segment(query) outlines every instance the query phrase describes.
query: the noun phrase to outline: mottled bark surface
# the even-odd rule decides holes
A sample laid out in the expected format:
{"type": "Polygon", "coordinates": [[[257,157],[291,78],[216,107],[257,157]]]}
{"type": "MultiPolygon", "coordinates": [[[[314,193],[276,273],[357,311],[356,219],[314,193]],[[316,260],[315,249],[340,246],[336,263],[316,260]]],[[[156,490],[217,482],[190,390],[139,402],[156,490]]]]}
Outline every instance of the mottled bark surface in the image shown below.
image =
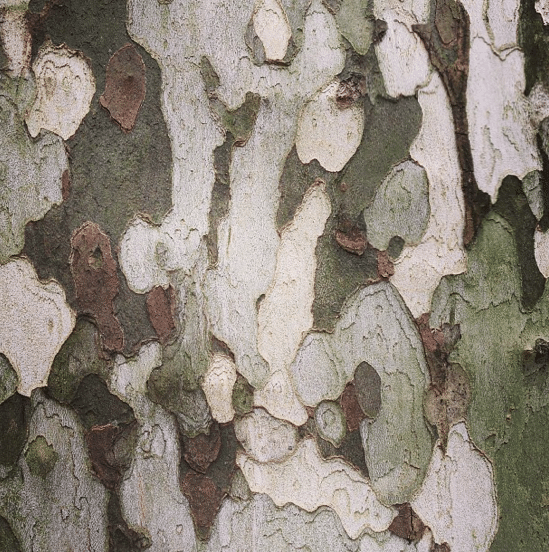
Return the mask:
{"type": "Polygon", "coordinates": [[[549,290],[549,3],[544,0],[56,0],[0,0],[0,550],[19,552],[250,551],[417,552],[544,551],[549,550],[549,290]]]}

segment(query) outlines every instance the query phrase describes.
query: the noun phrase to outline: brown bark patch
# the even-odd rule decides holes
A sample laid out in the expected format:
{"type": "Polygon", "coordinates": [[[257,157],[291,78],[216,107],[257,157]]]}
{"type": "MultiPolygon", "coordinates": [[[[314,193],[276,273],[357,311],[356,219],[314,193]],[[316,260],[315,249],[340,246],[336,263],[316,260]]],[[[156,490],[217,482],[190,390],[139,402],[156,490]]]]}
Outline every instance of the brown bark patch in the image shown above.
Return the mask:
{"type": "Polygon", "coordinates": [[[100,426],[93,426],[84,434],[94,472],[107,489],[113,490],[117,489],[124,473],[130,464],[136,427],[135,422],[123,427],[108,424],[100,426]]]}
{"type": "Polygon", "coordinates": [[[363,255],[364,252],[368,244],[364,232],[357,227],[350,224],[343,224],[335,233],[335,238],[338,244],[347,252],[357,255],[363,255]]]}
{"type": "Polygon", "coordinates": [[[172,336],[175,330],[175,292],[171,285],[166,289],[160,286],[154,287],[147,295],[146,303],[149,318],[154,329],[161,343],[166,344],[172,336]]]}
{"type": "Polygon", "coordinates": [[[336,94],[336,104],[342,109],[348,108],[365,95],[367,91],[366,82],[366,78],[362,75],[354,74],[343,80],[341,80],[336,94]]]}
{"type": "Polygon", "coordinates": [[[188,472],[181,482],[181,491],[187,497],[193,518],[198,531],[199,536],[203,538],[207,537],[215,519],[225,493],[221,491],[211,478],[205,475],[192,472],[188,472]]]}
{"type": "Polygon", "coordinates": [[[109,237],[103,233],[98,225],[92,222],[86,222],[72,234],[71,245],[70,265],[76,291],[76,296],[79,313],[91,316],[96,320],[101,337],[103,347],[109,351],[122,351],[124,344],[123,330],[114,313],[114,299],[118,293],[119,283],[117,272],[116,263],[112,255],[109,237]]]}
{"type": "Polygon", "coordinates": [[[449,356],[455,345],[461,336],[459,325],[444,324],[442,328],[431,329],[429,325],[429,314],[424,314],[416,321],[423,344],[430,375],[431,383],[425,395],[424,404],[425,416],[430,423],[436,426],[444,450],[445,449],[450,427],[456,423],[465,420],[471,395],[470,386],[466,372],[459,364],[449,362],[449,356]]]}
{"type": "Polygon", "coordinates": [[[65,170],[62,175],[62,197],[63,201],[65,201],[69,198],[70,194],[71,186],[70,174],[68,170],[65,170]]]}
{"type": "Polygon", "coordinates": [[[359,429],[361,421],[366,417],[358,401],[354,384],[351,381],[345,388],[339,400],[347,422],[347,427],[348,431],[353,431],[359,429]]]}
{"type": "Polygon", "coordinates": [[[133,45],[127,44],[113,54],[109,61],[106,72],[106,81],[105,92],[100,98],[101,105],[108,110],[111,116],[125,132],[130,132],[133,128],[141,105],[145,97],[146,88],[145,65],[139,53],[133,45]]]}
{"type": "Polygon", "coordinates": [[[438,71],[448,95],[453,115],[456,141],[461,172],[465,209],[464,245],[468,246],[473,240],[484,217],[490,209],[491,203],[489,195],[479,189],[475,178],[471,146],[469,138],[466,105],[466,94],[469,64],[470,23],[468,13],[457,0],[435,0],[431,10],[429,24],[413,25],[413,30],[420,36],[428,51],[430,60],[438,71]]]}
{"type": "Polygon", "coordinates": [[[193,438],[188,438],[184,439],[184,458],[188,465],[194,470],[201,473],[205,473],[208,468],[217,458],[219,454],[221,446],[221,437],[218,424],[212,424],[208,435],[202,433],[193,438]]]}
{"type": "Polygon", "coordinates": [[[388,529],[394,534],[411,542],[418,542],[423,536],[426,527],[424,524],[414,511],[409,503],[395,505],[398,511],[398,515],[394,519],[388,529]]]}
{"type": "Polygon", "coordinates": [[[394,266],[392,261],[387,251],[378,251],[377,255],[378,269],[378,273],[381,278],[387,279],[394,275],[394,266]]]}

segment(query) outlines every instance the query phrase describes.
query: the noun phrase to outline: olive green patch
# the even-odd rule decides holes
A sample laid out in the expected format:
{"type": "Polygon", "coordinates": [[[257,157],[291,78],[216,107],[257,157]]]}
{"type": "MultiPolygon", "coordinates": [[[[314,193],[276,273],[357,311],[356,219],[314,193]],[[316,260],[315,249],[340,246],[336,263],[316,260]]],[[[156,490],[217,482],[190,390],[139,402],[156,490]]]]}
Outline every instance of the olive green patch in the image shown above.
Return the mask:
{"type": "Polygon", "coordinates": [[[8,552],[22,552],[21,546],[16,536],[10,526],[8,522],[4,517],[0,516],[0,550],[8,552]]]}
{"type": "Polygon", "coordinates": [[[32,475],[41,477],[43,480],[52,471],[58,459],[58,455],[53,446],[49,444],[43,435],[39,435],[29,444],[25,456],[26,462],[32,475]]]}
{"type": "Polygon", "coordinates": [[[24,447],[28,434],[30,415],[30,399],[21,395],[16,393],[0,405],[0,465],[9,468],[15,465],[24,447]]]}
{"type": "MultiPolygon", "coordinates": [[[[140,109],[134,129],[130,132],[123,132],[99,103],[99,97],[105,89],[106,68],[112,53],[131,41],[125,27],[127,3],[123,0],[88,2],[84,0],[71,0],[52,5],[48,16],[33,32],[33,52],[37,49],[48,34],[55,44],[66,43],[69,48],[80,50],[90,59],[96,81],[96,92],[89,112],[76,133],[67,143],[70,153],[70,193],[62,205],[51,210],[42,220],[27,226],[25,253],[32,259],[41,279],[54,278],[66,289],[69,302],[74,306],[74,287],[67,263],[70,253],[70,235],[87,220],[97,223],[116,246],[129,222],[137,213],[144,213],[155,222],[160,222],[171,206],[171,173],[172,161],[170,141],[161,109],[161,74],[157,62],[139,45],[132,43],[145,62],[147,86],[145,99],[140,109]]],[[[130,291],[120,270],[121,291],[116,301],[117,316],[124,329],[126,352],[135,352],[141,340],[156,337],[148,318],[144,297],[130,291]]],[[[30,1],[30,10],[38,13],[46,2],[42,0],[30,1]]]]}
{"type": "Polygon", "coordinates": [[[18,382],[18,378],[8,359],[2,354],[0,354],[0,404],[14,394],[16,390],[18,382]]]}
{"type": "Polygon", "coordinates": [[[99,357],[98,350],[98,333],[94,324],[85,318],[79,318],[73,331],[56,356],[52,365],[48,380],[48,391],[50,396],[60,402],[67,404],[73,400],[83,378],[90,374],[96,374],[106,378],[112,363],[99,357]]]}
{"type": "Polygon", "coordinates": [[[233,387],[232,394],[232,404],[235,412],[238,416],[242,416],[252,411],[253,409],[254,389],[242,375],[238,374],[237,379],[233,387]]]}

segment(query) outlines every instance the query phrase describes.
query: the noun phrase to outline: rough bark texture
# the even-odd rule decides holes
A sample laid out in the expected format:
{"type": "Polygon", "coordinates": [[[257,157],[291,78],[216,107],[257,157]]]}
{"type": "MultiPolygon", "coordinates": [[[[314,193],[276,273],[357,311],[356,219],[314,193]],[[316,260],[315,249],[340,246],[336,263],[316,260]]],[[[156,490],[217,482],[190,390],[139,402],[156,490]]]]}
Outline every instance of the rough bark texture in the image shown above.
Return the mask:
{"type": "Polygon", "coordinates": [[[549,289],[549,1],[533,0],[0,0],[0,550],[44,552],[222,551],[471,552],[547,551],[549,547],[549,289]]]}

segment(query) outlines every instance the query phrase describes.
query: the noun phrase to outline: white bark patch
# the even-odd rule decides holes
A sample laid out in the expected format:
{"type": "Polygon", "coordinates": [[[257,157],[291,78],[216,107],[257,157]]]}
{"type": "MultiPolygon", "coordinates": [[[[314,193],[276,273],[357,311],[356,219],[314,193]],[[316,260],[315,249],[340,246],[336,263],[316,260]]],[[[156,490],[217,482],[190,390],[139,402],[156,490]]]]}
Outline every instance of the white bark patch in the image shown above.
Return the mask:
{"type": "MultiPolygon", "coordinates": [[[[257,322],[256,301],[265,293],[273,278],[279,240],[276,225],[279,191],[278,186],[285,159],[294,143],[298,115],[303,105],[315,91],[325,86],[343,69],[345,56],[333,17],[319,0],[314,0],[308,8],[304,21],[302,48],[287,68],[265,64],[259,67],[252,63],[244,40],[253,4],[251,0],[244,4],[239,0],[215,0],[190,4],[177,2],[166,5],[140,0],[128,0],[128,30],[133,38],[147,49],[159,62],[163,75],[163,109],[170,135],[173,153],[173,210],[169,217],[175,221],[173,231],[167,223],[160,228],[171,235],[171,245],[167,238],[160,240],[170,248],[164,257],[174,260],[170,270],[187,270],[194,264],[197,246],[207,233],[211,193],[214,184],[213,151],[225,139],[211,115],[203,81],[199,71],[201,57],[206,55],[219,77],[218,96],[231,110],[241,105],[248,90],[260,94],[263,98],[254,129],[246,145],[233,151],[230,173],[231,197],[228,216],[218,225],[218,263],[202,280],[211,332],[231,349],[238,369],[255,388],[264,386],[270,372],[257,350],[257,322]],[[219,47],[221,35],[224,47],[219,47]]],[[[128,247],[127,258],[133,257],[143,266],[151,261],[140,250],[150,242],[136,235],[128,247]]],[[[137,281],[139,271],[135,270],[127,276],[133,289],[149,289],[151,281],[137,281]]],[[[165,281],[162,269],[159,277],[165,281]]]]}
{"type": "Polygon", "coordinates": [[[536,10],[541,16],[543,20],[544,25],[548,25],[549,23],[549,1],[547,0],[536,0],[535,4],[535,8],[536,10]]]}
{"type": "MultiPolygon", "coordinates": [[[[0,13],[0,41],[8,61],[6,72],[10,77],[15,78],[26,75],[30,65],[32,42],[31,36],[28,27],[26,16],[26,12],[20,8],[6,9],[0,13]]],[[[0,11],[3,6],[0,2],[0,11]]]]}
{"type": "Polygon", "coordinates": [[[255,32],[262,42],[265,52],[267,61],[281,61],[285,57],[289,41],[291,37],[291,29],[285,12],[278,0],[258,0],[254,9],[253,18],[253,23],[255,32]]]}
{"type": "Polygon", "coordinates": [[[488,0],[487,3],[485,22],[486,20],[486,26],[494,48],[498,51],[502,51],[506,49],[517,47],[517,25],[519,16],[520,0],[488,0]]]}
{"type": "Polygon", "coordinates": [[[0,267],[0,305],[0,351],[9,359],[19,378],[18,393],[29,397],[33,389],[46,385],[51,365],[57,353],[74,328],[76,317],[66,302],[65,293],[59,284],[53,281],[46,283],[40,282],[30,262],[25,259],[15,259],[0,267]]]}
{"type": "Polygon", "coordinates": [[[196,552],[197,542],[187,500],[181,492],[179,486],[179,473],[180,451],[177,427],[173,415],[141,395],[138,405],[134,400],[133,406],[140,425],[135,457],[129,472],[121,485],[119,493],[122,513],[129,526],[144,528],[152,538],[151,550],[187,551],[196,552]]]}
{"type": "Polygon", "coordinates": [[[162,365],[162,349],[159,343],[155,342],[151,342],[142,346],[137,357],[127,359],[122,355],[116,355],[114,365],[110,376],[109,385],[110,391],[115,394],[122,400],[132,405],[137,401],[139,396],[147,394],[147,381],[153,369],[162,365]]]}
{"type": "Polygon", "coordinates": [[[365,478],[343,461],[339,459],[324,460],[320,455],[312,439],[304,439],[291,457],[279,463],[262,464],[241,453],[237,454],[237,463],[241,469],[252,491],[269,495],[277,506],[283,506],[288,503],[292,503],[309,512],[313,511],[322,506],[329,506],[337,513],[346,532],[353,539],[358,538],[364,530],[369,529],[377,532],[386,530],[395,516],[395,512],[378,501],[374,492],[365,478]]]}
{"type": "Polygon", "coordinates": [[[356,151],[361,141],[364,127],[364,111],[360,103],[356,103],[349,107],[342,109],[337,105],[336,96],[339,84],[334,81],[317,94],[304,108],[300,116],[297,130],[296,145],[297,152],[302,163],[308,163],[316,158],[327,171],[336,172],[342,170],[345,165],[356,151]]]}
{"type": "Polygon", "coordinates": [[[416,21],[408,17],[400,21],[398,12],[387,9],[379,13],[379,18],[387,22],[387,30],[383,38],[375,47],[377,57],[387,92],[390,96],[397,98],[401,96],[413,96],[418,88],[428,83],[432,69],[430,65],[427,51],[420,37],[411,30],[411,23],[416,21]]]}
{"type": "Polygon", "coordinates": [[[411,29],[411,24],[427,23],[430,11],[430,0],[374,0],[374,17],[381,20],[385,10],[389,10],[395,14],[396,19],[406,24],[411,29]]]}
{"type": "Polygon", "coordinates": [[[308,189],[293,219],[283,230],[277,255],[277,263],[273,280],[260,306],[258,316],[258,350],[268,363],[272,371],[271,378],[265,387],[255,394],[255,403],[266,408],[274,416],[289,420],[297,425],[303,424],[307,418],[306,410],[296,400],[290,383],[282,380],[288,380],[287,369],[294,357],[305,332],[311,328],[313,321],[311,309],[314,298],[314,280],[316,269],[315,251],[318,237],[322,234],[327,219],[332,211],[324,182],[317,182],[308,189]]]}
{"type": "Polygon", "coordinates": [[[321,438],[332,443],[335,447],[339,447],[346,434],[346,421],[345,416],[341,407],[337,402],[331,401],[324,401],[319,404],[315,410],[315,414],[314,419],[321,438]]]}
{"type": "Polygon", "coordinates": [[[95,92],[95,82],[90,63],[81,52],[70,49],[64,45],[56,46],[49,42],[42,46],[32,67],[36,79],[37,95],[35,101],[26,118],[28,130],[31,136],[36,137],[41,129],[47,129],[67,140],[75,133],[89,110],[91,101],[95,92]]]}
{"type": "Polygon", "coordinates": [[[223,354],[215,354],[212,358],[209,366],[201,385],[207,400],[213,418],[221,423],[225,423],[229,422],[234,418],[235,412],[232,406],[232,391],[237,378],[236,366],[231,358],[223,354]]]}
{"type": "Polygon", "coordinates": [[[427,370],[423,354],[423,347],[415,326],[398,294],[389,283],[370,285],[356,293],[346,302],[332,334],[313,332],[306,336],[290,369],[296,391],[304,404],[313,406],[326,399],[334,400],[342,393],[347,382],[351,380],[358,365],[367,361],[378,373],[381,380],[381,409],[374,421],[363,421],[361,428],[365,457],[373,487],[382,501],[389,504],[406,502],[421,483],[431,455],[431,439],[423,418],[423,398],[427,382],[427,370]]]}
{"type": "Polygon", "coordinates": [[[528,173],[541,168],[536,146],[535,131],[531,123],[528,103],[523,93],[525,85],[524,68],[524,55],[518,50],[512,50],[502,58],[498,57],[482,38],[475,38],[471,45],[469,74],[467,88],[467,113],[469,124],[471,144],[476,178],[480,189],[490,194],[492,201],[496,200],[500,185],[504,177],[511,174],[521,179],[528,173]]]}
{"type": "Polygon", "coordinates": [[[68,169],[67,155],[61,139],[53,134],[45,132],[36,141],[30,138],[14,103],[14,99],[0,93],[0,263],[6,262],[10,256],[19,254],[24,245],[24,227],[29,221],[41,219],[52,206],[63,202],[61,189],[63,172],[68,169]]]}
{"type": "Polygon", "coordinates": [[[255,409],[249,414],[235,421],[235,433],[237,438],[251,458],[260,462],[279,462],[292,455],[296,447],[298,439],[297,428],[290,423],[274,418],[262,409],[255,409]]]}
{"type": "Polygon", "coordinates": [[[490,463],[471,442],[465,424],[460,422],[451,428],[445,455],[437,443],[428,472],[419,494],[412,502],[412,507],[428,527],[432,530],[435,542],[440,543],[447,542],[453,552],[482,552],[488,550],[496,532],[498,516],[493,469],[490,463]]]}
{"type": "Polygon", "coordinates": [[[549,231],[543,232],[537,230],[534,234],[534,251],[536,262],[540,271],[546,279],[549,277],[549,231]]]}
{"type": "Polygon", "coordinates": [[[33,413],[30,422],[28,444],[41,435],[52,445],[58,457],[53,468],[44,479],[32,474],[22,453],[19,463],[22,479],[6,480],[0,490],[0,503],[7,505],[7,511],[2,512],[14,527],[19,529],[18,533],[22,538],[22,550],[64,550],[76,552],[108,552],[108,542],[106,506],[108,500],[108,494],[105,488],[91,472],[88,461],[88,453],[83,436],[82,426],[74,410],[48,398],[40,391],[32,396],[33,413]],[[16,509],[12,506],[14,486],[21,484],[16,509]]]}
{"type": "Polygon", "coordinates": [[[421,129],[410,149],[411,157],[425,169],[429,182],[430,219],[420,244],[416,246],[406,246],[394,266],[395,273],[391,280],[400,293],[415,318],[429,311],[433,293],[444,275],[462,273],[466,268],[466,256],[463,244],[463,235],[465,211],[452,115],[446,92],[438,74],[433,74],[430,84],[418,92],[418,99],[424,116],[421,129]]]}
{"type": "Polygon", "coordinates": [[[427,529],[419,542],[415,543],[401,538],[390,532],[379,533],[370,535],[366,534],[361,538],[358,552],[430,552],[434,549],[431,532],[427,529]]]}

